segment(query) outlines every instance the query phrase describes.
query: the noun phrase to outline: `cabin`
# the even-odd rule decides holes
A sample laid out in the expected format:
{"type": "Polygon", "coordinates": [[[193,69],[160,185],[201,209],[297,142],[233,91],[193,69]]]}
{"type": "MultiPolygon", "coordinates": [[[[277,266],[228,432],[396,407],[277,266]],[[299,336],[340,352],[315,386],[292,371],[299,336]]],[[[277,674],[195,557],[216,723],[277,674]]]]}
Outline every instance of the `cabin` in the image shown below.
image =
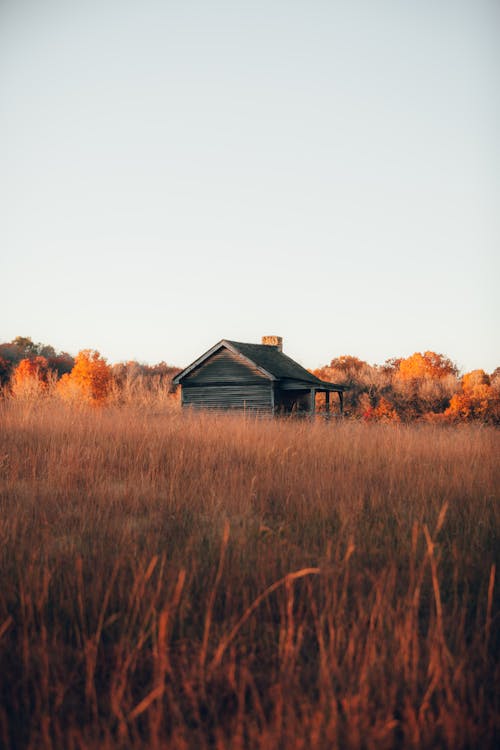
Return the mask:
{"type": "Polygon", "coordinates": [[[338,404],[335,412],[341,416],[343,412],[343,396],[346,386],[335,384],[320,380],[295,361],[283,353],[283,339],[277,336],[264,336],[261,344],[244,343],[223,339],[202,355],[175,377],[172,382],[181,387],[181,406],[197,409],[236,410],[275,415],[284,414],[311,415],[316,411],[316,393],[325,393],[325,414],[330,415],[330,394],[337,394],[338,404]]]}

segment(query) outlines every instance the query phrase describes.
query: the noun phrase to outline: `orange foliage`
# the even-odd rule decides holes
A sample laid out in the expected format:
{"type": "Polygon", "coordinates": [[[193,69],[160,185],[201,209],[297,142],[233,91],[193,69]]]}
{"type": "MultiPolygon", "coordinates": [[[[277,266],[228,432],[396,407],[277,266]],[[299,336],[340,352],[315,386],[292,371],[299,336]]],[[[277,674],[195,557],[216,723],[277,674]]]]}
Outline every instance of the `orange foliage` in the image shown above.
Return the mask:
{"type": "Polygon", "coordinates": [[[445,411],[446,416],[454,420],[469,421],[473,419],[479,419],[485,421],[496,421],[500,411],[500,393],[491,385],[489,376],[482,370],[475,370],[464,375],[461,381],[462,390],[451,398],[449,408],[445,411]]]}
{"type": "Polygon", "coordinates": [[[363,417],[364,421],[395,422],[400,422],[400,418],[397,412],[385,397],[381,397],[376,407],[368,406],[363,413],[363,417]]]}
{"type": "Polygon", "coordinates": [[[484,370],[478,369],[465,374],[462,378],[462,389],[466,392],[472,392],[481,386],[490,386],[490,378],[484,370]]]}
{"type": "MultiPolygon", "coordinates": [[[[332,359],[330,364],[312,371],[319,379],[348,386],[344,398],[344,415],[349,418],[388,422],[422,420],[434,423],[465,422],[473,420],[500,425],[500,366],[489,375],[483,370],[474,370],[460,377],[456,366],[447,356],[429,350],[415,353],[406,358],[391,358],[383,365],[372,365],[354,356],[344,355],[332,359]]],[[[75,359],[63,352],[57,353],[52,346],[34,343],[29,337],[17,337],[12,342],[0,344],[0,397],[10,393],[18,399],[31,400],[57,392],[64,400],[101,404],[113,393],[117,404],[132,401],[144,403],[170,403],[181,396],[179,388],[174,396],[171,377],[180,370],[163,362],[153,366],[130,362],[109,366],[96,350],[82,350],[75,359]]],[[[325,411],[325,398],[317,397],[317,411],[325,411]]]]}
{"type": "Polygon", "coordinates": [[[47,359],[41,355],[30,359],[26,358],[21,360],[14,371],[11,382],[12,392],[14,396],[19,397],[35,396],[38,392],[45,391],[48,387],[49,370],[47,359]]]}
{"type": "Polygon", "coordinates": [[[30,378],[36,378],[40,380],[46,380],[48,372],[48,363],[46,357],[38,356],[32,359],[22,359],[19,363],[14,373],[14,381],[21,381],[30,378]]]}
{"type": "Polygon", "coordinates": [[[397,374],[400,378],[405,380],[426,378],[424,377],[440,378],[457,374],[457,368],[449,359],[440,354],[427,350],[424,354],[416,352],[408,358],[397,361],[397,374]]]}
{"type": "Polygon", "coordinates": [[[109,394],[112,382],[112,371],[105,359],[100,356],[99,352],[91,350],[81,350],[77,356],[71,373],[64,375],[58,383],[58,390],[61,396],[67,400],[75,400],[86,401],[96,404],[103,403],[109,394]]]}
{"type": "Polygon", "coordinates": [[[396,411],[390,403],[383,397],[381,397],[377,406],[374,411],[374,416],[377,421],[394,421],[399,422],[400,420],[398,415],[396,411]]]}

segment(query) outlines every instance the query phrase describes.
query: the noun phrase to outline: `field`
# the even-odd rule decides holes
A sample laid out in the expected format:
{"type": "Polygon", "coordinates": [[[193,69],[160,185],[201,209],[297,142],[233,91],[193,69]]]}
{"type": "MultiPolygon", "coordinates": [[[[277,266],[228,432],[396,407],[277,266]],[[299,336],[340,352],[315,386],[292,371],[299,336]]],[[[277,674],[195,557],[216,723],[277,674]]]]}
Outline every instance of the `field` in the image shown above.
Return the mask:
{"type": "Polygon", "coordinates": [[[500,548],[499,433],[493,428],[255,420],[248,417],[185,415],[176,410],[113,408],[73,410],[50,400],[36,404],[0,401],[0,746],[5,749],[104,750],[122,748],[184,750],[262,748],[300,749],[493,748],[499,741],[500,638],[498,560],[500,548]]]}

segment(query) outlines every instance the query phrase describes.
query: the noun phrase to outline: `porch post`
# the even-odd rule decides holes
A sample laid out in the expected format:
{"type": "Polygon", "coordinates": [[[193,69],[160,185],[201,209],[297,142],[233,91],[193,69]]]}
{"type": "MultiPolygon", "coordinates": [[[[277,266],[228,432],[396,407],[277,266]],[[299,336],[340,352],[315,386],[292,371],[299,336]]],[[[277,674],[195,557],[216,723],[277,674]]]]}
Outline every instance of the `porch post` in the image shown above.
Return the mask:
{"type": "Polygon", "coordinates": [[[330,414],[330,392],[326,389],[325,396],[325,401],[326,415],[327,419],[329,418],[330,414]]]}
{"type": "Polygon", "coordinates": [[[344,395],[342,391],[339,391],[339,395],[340,411],[340,416],[343,416],[344,399],[344,395]]]}
{"type": "Polygon", "coordinates": [[[311,388],[311,392],[310,393],[311,395],[310,412],[312,416],[315,412],[315,398],[316,392],[314,388],[311,388]]]}

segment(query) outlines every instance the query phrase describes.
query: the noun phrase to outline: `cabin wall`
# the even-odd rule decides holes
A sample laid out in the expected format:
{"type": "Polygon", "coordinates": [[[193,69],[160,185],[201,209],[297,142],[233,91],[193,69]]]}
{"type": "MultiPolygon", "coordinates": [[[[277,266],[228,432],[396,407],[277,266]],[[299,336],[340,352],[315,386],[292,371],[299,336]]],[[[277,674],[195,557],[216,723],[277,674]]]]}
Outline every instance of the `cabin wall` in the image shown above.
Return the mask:
{"type": "Polygon", "coordinates": [[[199,385],[182,385],[182,400],[183,406],[196,408],[226,410],[234,409],[260,413],[273,413],[273,391],[271,383],[265,381],[261,384],[248,385],[243,383],[239,385],[223,385],[219,384],[199,385]]]}
{"type": "Polygon", "coordinates": [[[272,413],[274,400],[273,381],[254,365],[243,358],[224,348],[214,353],[209,359],[202,363],[182,380],[182,404],[187,407],[220,410],[228,410],[235,409],[263,413],[272,413]]]}

